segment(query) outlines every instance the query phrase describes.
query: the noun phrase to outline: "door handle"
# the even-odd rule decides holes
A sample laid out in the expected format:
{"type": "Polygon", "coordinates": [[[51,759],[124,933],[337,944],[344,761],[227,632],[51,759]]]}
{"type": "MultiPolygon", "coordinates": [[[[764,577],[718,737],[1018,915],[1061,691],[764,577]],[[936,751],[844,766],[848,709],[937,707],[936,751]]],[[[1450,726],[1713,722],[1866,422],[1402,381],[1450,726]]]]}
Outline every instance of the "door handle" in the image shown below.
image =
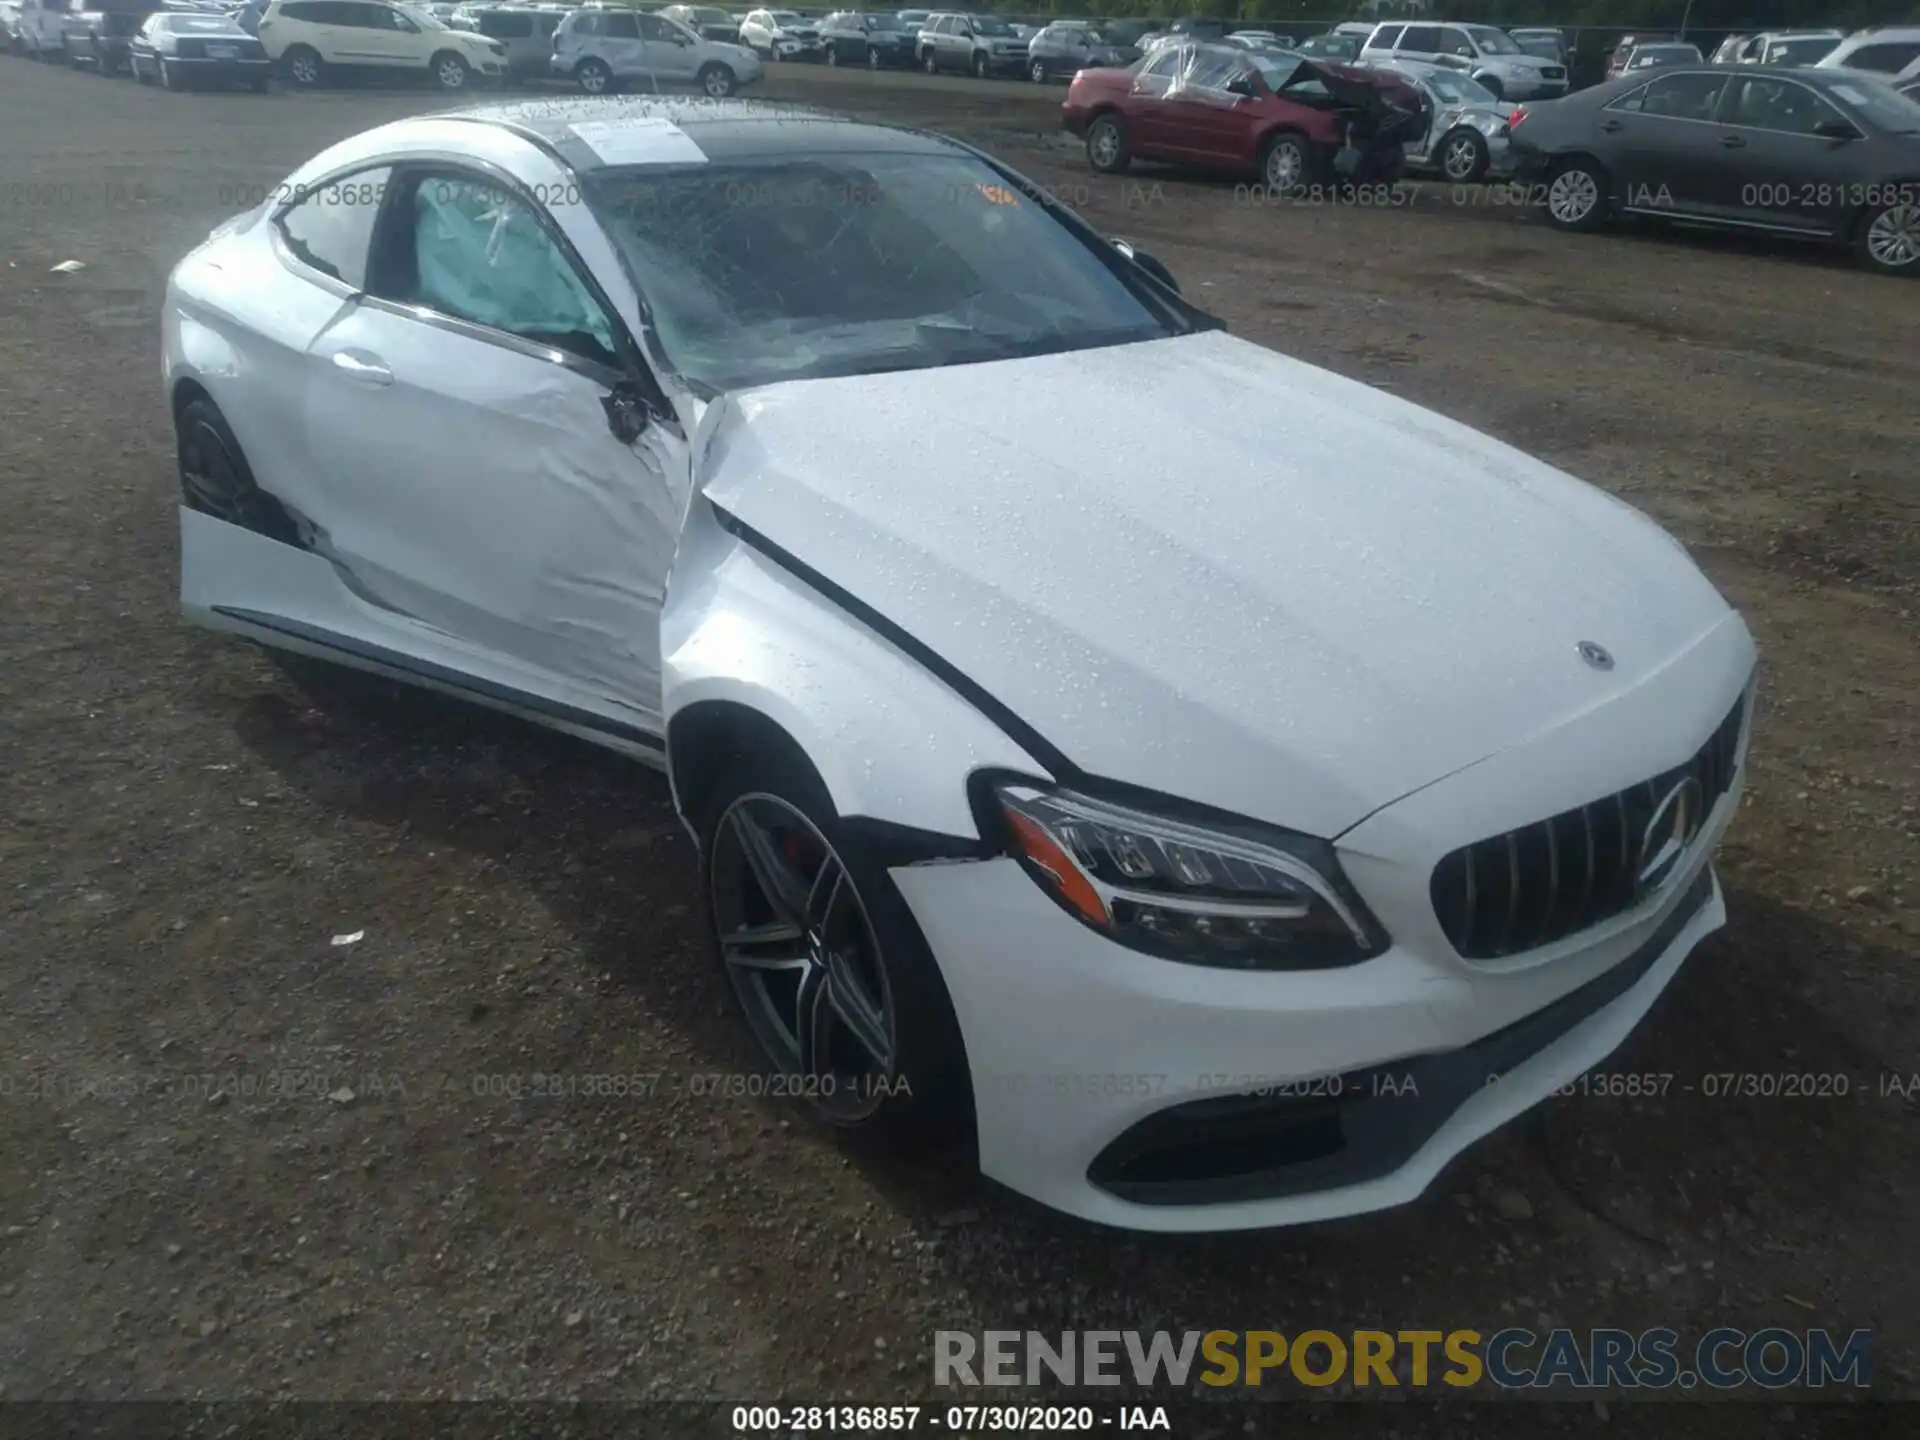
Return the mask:
{"type": "Polygon", "coordinates": [[[1608,133],[1615,132],[1623,128],[1623,122],[1616,119],[1609,119],[1600,126],[1601,130],[1608,133]]]}
{"type": "Polygon", "coordinates": [[[391,385],[393,381],[392,370],[376,357],[362,351],[341,350],[332,354],[332,363],[349,377],[362,383],[379,386],[391,385]]]}
{"type": "Polygon", "coordinates": [[[1721,138],[1720,143],[1724,148],[1743,148],[1746,144],[1745,138],[1735,135],[1726,135],[1721,138]]]}

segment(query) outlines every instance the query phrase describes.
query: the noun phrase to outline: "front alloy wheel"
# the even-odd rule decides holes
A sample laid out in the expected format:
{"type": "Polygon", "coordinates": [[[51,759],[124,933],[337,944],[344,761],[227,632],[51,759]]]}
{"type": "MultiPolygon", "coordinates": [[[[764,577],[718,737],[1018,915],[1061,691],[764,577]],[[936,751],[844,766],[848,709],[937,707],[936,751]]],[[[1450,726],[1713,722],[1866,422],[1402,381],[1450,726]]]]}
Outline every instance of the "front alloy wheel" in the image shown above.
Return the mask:
{"type": "Polygon", "coordinates": [[[712,63],[700,71],[699,80],[702,90],[709,98],[722,99],[732,96],[736,89],[736,79],[731,69],[719,63],[712,63]]]}
{"type": "Polygon", "coordinates": [[[1029,76],[1031,81],[1036,84],[1044,84],[1047,79],[1047,72],[1044,63],[1036,60],[1031,65],[1029,69],[1029,76]]]}
{"type": "Polygon", "coordinates": [[[467,83],[469,72],[466,62],[457,55],[443,54],[435,60],[433,68],[435,83],[440,89],[452,91],[462,89],[467,83]]]}
{"type": "Polygon", "coordinates": [[[882,60],[878,50],[870,46],[867,51],[866,60],[869,70],[877,71],[882,68],[882,60]]]}
{"type": "Polygon", "coordinates": [[[1549,221],[1560,229],[1583,231],[1596,229],[1606,218],[1606,183],[1604,174],[1591,161],[1576,160],[1558,169],[1548,184],[1546,202],[1549,221]]]}
{"type": "Polygon", "coordinates": [[[1868,266],[1883,273],[1905,275],[1920,275],[1920,204],[1906,202],[1886,206],[1870,216],[1861,232],[1860,251],[1868,266]]]}
{"type": "Polygon", "coordinates": [[[799,1093],[835,1125],[856,1125],[879,1109],[890,1094],[899,1059],[894,1002],[879,938],[847,864],[804,812],[776,794],[742,794],[722,815],[712,841],[709,872],[714,922],[726,970],[757,1040],[782,1072],[794,1078],[799,1093]]]}
{"type": "Polygon", "coordinates": [[[1309,164],[1306,142],[1294,135],[1282,135],[1274,140],[1268,148],[1262,167],[1262,178],[1269,195],[1290,195],[1305,182],[1309,164]]]}

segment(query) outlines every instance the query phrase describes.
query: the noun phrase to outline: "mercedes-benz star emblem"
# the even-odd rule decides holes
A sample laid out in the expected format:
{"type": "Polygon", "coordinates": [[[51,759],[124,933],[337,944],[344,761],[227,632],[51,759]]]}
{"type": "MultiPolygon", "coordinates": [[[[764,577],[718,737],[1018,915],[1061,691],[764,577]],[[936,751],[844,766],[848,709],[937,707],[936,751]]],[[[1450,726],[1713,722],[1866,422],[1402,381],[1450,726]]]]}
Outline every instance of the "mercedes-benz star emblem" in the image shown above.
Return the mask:
{"type": "Polygon", "coordinates": [[[1635,876],[1636,896],[1646,896],[1661,888],[1671,876],[1699,832],[1705,817],[1704,795],[1699,780],[1689,775],[1674,785],[1657,806],[1644,832],[1639,851],[1635,876]]]}
{"type": "Polygon", "coordinates": [[[1610,652],[1595,642],[1583,640],[1577,643],[1576,648],[1578,654],[1591,668],[1602,671],[1610,671],[1614,666],[1614,659],[1610,652]]]}

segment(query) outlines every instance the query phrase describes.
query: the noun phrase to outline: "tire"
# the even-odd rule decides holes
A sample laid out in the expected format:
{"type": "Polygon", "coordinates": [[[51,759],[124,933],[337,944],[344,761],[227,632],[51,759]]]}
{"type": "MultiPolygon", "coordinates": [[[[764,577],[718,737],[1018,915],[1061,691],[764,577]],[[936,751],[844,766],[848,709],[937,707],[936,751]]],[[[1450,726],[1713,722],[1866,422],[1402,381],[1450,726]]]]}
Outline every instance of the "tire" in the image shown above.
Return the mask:
{"type": "Polygon", "coordinates": [[[712,99],[724,99],[732,96],[737,91],[737,78],[729,66],[713,61],[702,68],[698,75],[697,80],[702,92],[712,99]]]}
{"type": "Polygon", "coordinates": [[[1281,131],[1270,137],[1262,147],[1260,158],[1261,183],[1269,194],[1286,196],[1293,194],[1313,181],[1315,170],[1315,159],[1312,143],[1297,131],[1281,131]]]}
{"type": "Polygon", "coordinates": [[[210,399],[198,398],[182,407],[176,419],[176,456],[183,503],[187,508],[291,544],[304,545],[305,541],[294,522],[277,500],[260,491],[239,445],[219,410],[210,399]]]}
{"type": "Polygon", "coordinates": [[[1609,217],[1610,176],[1598,162],[1586,157],[1575,157],[1556,166],[1547,184],[1546,208],[1548,221],[1556,228],[1572,232],[1592,232],[1606,224],[1609,217]]]}
{"type": "Polygon", "coordinates": [[[937,75],[939,71],[939,66],[936,54],[932,49],[927,49],[922,58],[922,67],[927,75],[937,75]]]}
{"type": "Polygon", "coordinates": [[[894,1151],[957,1138],[970,1115],[971,1095],[962,1040],[939,968],[893,880],[856,833],[843,824],[818,776],[795,746],[756,734],[747,749],[728,758],[689,814],[699,837],[702,890],[715,952],[754,1042],[778,1073],[808,1081],[793,1087],[818,1118],[845,1135],[894,1151]],[[889,1094],[862,1077],[886,1077],[889,1094]],[[798,1041],[803,1030],[817,1037],[809,1045],[798,1041]]]}
{"type": "Polygon", "coordinates": [[[1130,147],[1125,122],[1119,114],[1109,111],[1096,116],[1089,125],[1086,138],[1086,148],[1089,164],[1097,172],[1105,174],[1123,174],[1129,169],[1131,158],[1130,147]]]}
{"type": "Polygon", "coordinates": [[[1490,165],[1490,152],[1483,137],[1474,129],[1462,126],[1443,137],[1437,152],[1441,173],[1451,182],[1458,184],[1475,184],[1483,179],[1490,165]]]}
{"type": "Polygon", "coordinates": [[[587,58],[577,66],[574,73],[576,82],[583,93],[591,95],[603,95],[611,93],[613,88],[613,78],[610,68],[602,61],[596,58],[587,58]]]}
{"type": "Polygon", "coordinates": [[[1030,82],[1037,84],[1045,84],[1049,78],[1044,62],[1034,61],[1030,66],[1028,71],[1030,82]]]}
{"type": "Polygon", "coordinates": [[[836,67],[840,64],[837,44],[829,44],[824,47],[823,55],[824,63],[831,67],[836,67]]]}
{"type": "Polygon", "coordinates": [[[883,62],[877,49],[869,46],[866,56],[867,67],[872,71],[877,72],[883,68],[883,62]]]}
{"type": "Polygon", "coordinates": [[[184,88],[183,84],[177,82],[164,57],[157,57],[158,82],[161,88],[171,91],[184,88]]]}
{"type": "Polygon", "coordinates": [[[137,62],[130,61],[130,66],[132,77],[137,84],[144,86],[152,83],[149,77],[142,71],[137,62]]]}
{"type": "Polygon", "coordinates": [[[973,56],[970,68],[974,78],[983,80],[989,78],[990,68],[987,56],[981,53],[977,53],[973,56]]]}
{"type": "Polygon", "coordinates": [[[1484,77],[1475,77],[1480,85],[1485,89],[1497,100],[1504,100],[1504,90],[1502,82],[1495,76],[1489,75],[1484,77]]]}
{"type": "Polygon", "coordinates": [[[1859,223],[1855,252],[1866,268],[1880,274],[1909,277],[1920,276],[1920,204],[1904,196],[1898,203],[1870,208],[1859,223]]]}
{"type": "Polygon", "coordinates": [[[443,91],[456,92],[469,88],[471,69],[463,57],[450,51],[435,53],[430,62],[429,72],[436,88],[443,91]]]}
{"type": "Polygon", "coordinates": [[[304,89],[315,89],[324,84],[326,76],[325,64],[318,53],[309,47],[303,45],[290,48],[283,59],[288,79],[296,87],[304,89]]]}

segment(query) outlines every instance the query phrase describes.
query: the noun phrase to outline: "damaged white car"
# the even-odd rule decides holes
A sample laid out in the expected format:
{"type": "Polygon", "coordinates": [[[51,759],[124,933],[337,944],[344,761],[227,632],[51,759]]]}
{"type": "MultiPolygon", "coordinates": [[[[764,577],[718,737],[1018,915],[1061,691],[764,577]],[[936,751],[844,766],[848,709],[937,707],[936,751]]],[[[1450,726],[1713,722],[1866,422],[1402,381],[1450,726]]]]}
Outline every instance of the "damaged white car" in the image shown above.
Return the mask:
{"type": "Polygon", "coordinates": [[[1148,259],[1099,235],[1019,176],[955,141],[750,105],[638,100],[514,104],[396,122],[330,148],[181,261],[164,306],[164,379],[179,438],[184,611],[201,624],[471,698],[662,765],[698,846],[718,951],[769,1067],[829,1123],[888,1136],[970,1135],[985,1174],[1060,1210],[1125,1227],[1189,1230],[1269,1226],[1379,1208],[1415,1198],[1453,1154],[1607,1056],[1725,915],[1709,853],[1739,800],[1756,655],[1746,627],[1678,545],[1631,507],[1457,423],[1227,334],[1148,259]]]}

